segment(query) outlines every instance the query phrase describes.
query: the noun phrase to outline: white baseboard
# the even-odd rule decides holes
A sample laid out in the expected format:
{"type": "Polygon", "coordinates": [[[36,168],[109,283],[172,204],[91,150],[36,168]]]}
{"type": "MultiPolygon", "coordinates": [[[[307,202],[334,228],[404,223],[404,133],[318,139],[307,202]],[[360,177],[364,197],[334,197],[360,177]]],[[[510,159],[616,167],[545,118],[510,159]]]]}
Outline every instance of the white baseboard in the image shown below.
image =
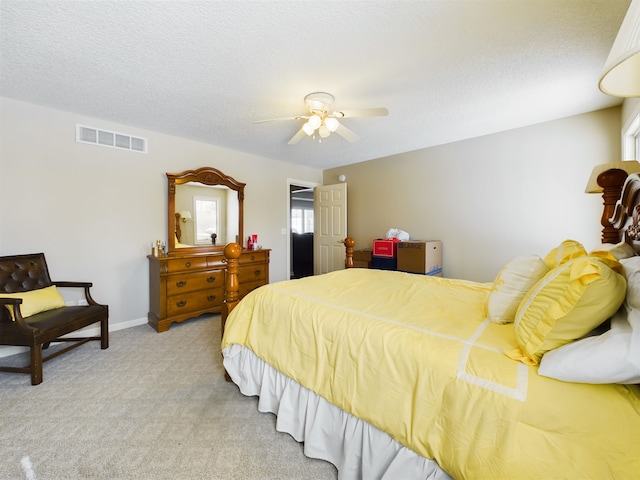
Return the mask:
{"type": "MultiPolygon", "coordinates": [[[[109,325],[109,332],[111,332],[133,327],[147,323],[147,317],[141,317],[143,318],[134,319],[129,321],[112,324],[109,325]]],[[[0,358],[13,355],[19,353],[29,351],[28,347],[4,346],[0,346],[0,358]]],[[[74,336],[80,333],[84,336],[100,336],[100,327],[95,324],[68,335],[69,336],[74,336]]]]}

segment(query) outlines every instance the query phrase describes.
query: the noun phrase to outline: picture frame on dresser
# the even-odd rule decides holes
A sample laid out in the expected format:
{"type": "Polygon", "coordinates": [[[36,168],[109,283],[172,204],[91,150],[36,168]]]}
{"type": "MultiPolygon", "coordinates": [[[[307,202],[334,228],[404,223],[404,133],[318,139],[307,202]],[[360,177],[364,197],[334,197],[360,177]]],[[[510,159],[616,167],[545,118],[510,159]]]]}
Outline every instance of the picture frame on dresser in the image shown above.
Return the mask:
{"type": "MultiPolygon", "coordinates": [[[[178,173],[167,173],[168,187],[168,231],[167,254],[162,256],[149,255],[149,301],[148,324],[158,332],[167,331],[173,323],[179,323],[205,314],[222,313],[225,299],[225,288],[226,262],[223,251],[226,243],[240,242],[243,237],[243,216],[244,184],[212,167],[203,167],[196,170],[189,170],[178,173]],[[207,196],[207,190],[215,189],[215,197],[224,199],[220,204],[220,217],[225,219],[220,235],[216,233],[217,241],[208,245],[183,243],[183,230],[193,218],[186,218],[181,209],[194,204],[193,198],[207,196]]],[[[256,288],[269,282],[269,249],[248,250],[242,249],[238,261],[239,297],[243,297],[256,288]]]]}

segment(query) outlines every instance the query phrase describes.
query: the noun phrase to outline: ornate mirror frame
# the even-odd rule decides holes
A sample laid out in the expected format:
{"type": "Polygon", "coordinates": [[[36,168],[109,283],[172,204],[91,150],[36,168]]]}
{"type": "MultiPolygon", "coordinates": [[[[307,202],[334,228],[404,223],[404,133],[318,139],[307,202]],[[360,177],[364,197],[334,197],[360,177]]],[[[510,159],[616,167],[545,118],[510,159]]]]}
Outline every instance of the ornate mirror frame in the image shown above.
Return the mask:
{"type": "Polygon", "coordinates": [[[218,251],[222,252],[224,245],[193,246],[180,248],[176,248],[176,232],[179,213],[176,216],[175,205],[176,185],[178,185],[194,182],[212,186],[218,185],[227,187],[231,190],[236,191],[238,196],[238,237],[237,242],[241,242],[243,238],[243,209],[244,191],[245,183],[242,183],[214,168],[210,167],[203,167],[195,170],[189,170],[178,173],[166,173],[168,180],[168,240],[167,247],[168,255],[172,255],[213,252],[218,251]]]}

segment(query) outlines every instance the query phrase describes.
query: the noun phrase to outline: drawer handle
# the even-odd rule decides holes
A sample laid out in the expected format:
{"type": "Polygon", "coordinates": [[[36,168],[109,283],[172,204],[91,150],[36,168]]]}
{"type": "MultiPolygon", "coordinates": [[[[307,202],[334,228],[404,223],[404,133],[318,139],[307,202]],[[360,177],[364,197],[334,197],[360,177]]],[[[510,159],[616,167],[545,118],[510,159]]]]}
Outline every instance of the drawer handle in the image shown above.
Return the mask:
{"type": "Polygon", "coordinates": [[[191,267],[191,262],[188,262],[184,265],[188,268],[191,267]]]}
{"type": "Polygon", "coordinates": [[[176,303],[177,307],[182,307],[186,306],[187,302],[186,300],[182,300],[177,302],[176,303]]]}
{"type": "Polygon", "coordinates": [[[254,272],[255,277],[256,276],[259,276],[261,274],[261,270],[260,269],[256,269],[254,272]]]}
{"type": "Polygon", "coordinates": [[[207,278],[207,282],[212,283],[214,282],[216,277],[215,276],[211,276],[207,278]]]}
{"type": "Polygon", "coordinates": [[[180,288],[186,286],[187,281],[178,281],[177,283],[176,281],[176,286],[180,288]]]}
{"type": "Polygon", "coordinates": [[[216,299],[216,295],[209,295],[208,297],[207,295],[207,300],[210,301],[212,301],[216,299]]]}
{"type": "Polygon", "coordinates": [[[253,255],[252,254],[250,258],[252,261],[255,260],[255,256],[253,255]]]}

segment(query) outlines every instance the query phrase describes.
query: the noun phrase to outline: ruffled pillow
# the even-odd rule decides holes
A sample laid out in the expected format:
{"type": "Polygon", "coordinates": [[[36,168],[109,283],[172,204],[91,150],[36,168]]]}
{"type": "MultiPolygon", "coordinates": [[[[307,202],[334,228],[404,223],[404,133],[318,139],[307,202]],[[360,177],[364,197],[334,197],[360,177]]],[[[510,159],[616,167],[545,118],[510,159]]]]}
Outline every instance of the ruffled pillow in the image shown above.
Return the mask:
{"type": "Polygon", "coordinates": [[[553,249],[545,256],[544,261],[548,265],[549,269],[553,269],[565,263],[570,260],[586,255],[587,253],[582,244],[574,240],[564,240],[559,246],[553,249]]]}
{"type": "Polygon", "coordinates": [[[621,270],[620,264],[596,256],[583,256],[568,261],[553,269],[526,294],[519,307],[515,319],[515,330],[518,349],[506,353],[510,358],[532,365],[538,364],[545,353],[584,336],[615,313],[624,300],[626,292],[626,278],[615,270],[621,270]]]}

